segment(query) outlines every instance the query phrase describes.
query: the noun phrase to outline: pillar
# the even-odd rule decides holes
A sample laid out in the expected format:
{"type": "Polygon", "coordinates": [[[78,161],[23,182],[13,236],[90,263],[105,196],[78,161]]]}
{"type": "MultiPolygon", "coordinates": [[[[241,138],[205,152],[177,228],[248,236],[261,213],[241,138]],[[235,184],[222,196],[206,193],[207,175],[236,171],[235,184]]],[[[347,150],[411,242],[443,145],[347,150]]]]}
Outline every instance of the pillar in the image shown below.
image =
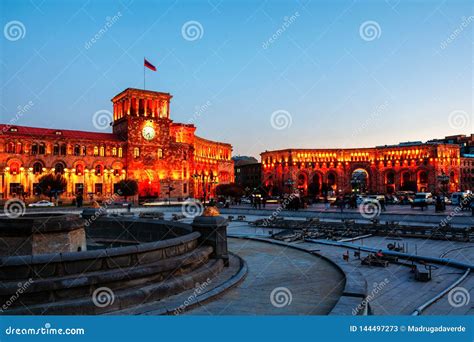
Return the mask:
{"type": "Polygon", "coordinates": [[[198,216],[194,218],[192,225],[193,232],[199,232],[201,235],[198,241],[199,245],[207,245],[213,247],[213,252],[210,257],[223,260],[226,267],[229,267],[229,260],[227,244],[227,232],[228,220],[221,216],[198,216]]]}

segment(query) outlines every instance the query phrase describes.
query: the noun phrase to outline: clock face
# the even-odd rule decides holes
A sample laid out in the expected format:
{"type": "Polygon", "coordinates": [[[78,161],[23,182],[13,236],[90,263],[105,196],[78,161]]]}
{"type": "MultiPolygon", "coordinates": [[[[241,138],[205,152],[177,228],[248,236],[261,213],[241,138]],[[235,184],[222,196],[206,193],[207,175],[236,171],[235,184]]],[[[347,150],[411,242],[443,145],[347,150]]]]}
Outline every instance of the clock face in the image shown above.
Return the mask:
{"type": "Polygon", "coordinates": [[[155,137],[156,133],[154,128],[151,126],[145,126],[142,130],[142,136],[147,140],[151,140],[155,137]]]}

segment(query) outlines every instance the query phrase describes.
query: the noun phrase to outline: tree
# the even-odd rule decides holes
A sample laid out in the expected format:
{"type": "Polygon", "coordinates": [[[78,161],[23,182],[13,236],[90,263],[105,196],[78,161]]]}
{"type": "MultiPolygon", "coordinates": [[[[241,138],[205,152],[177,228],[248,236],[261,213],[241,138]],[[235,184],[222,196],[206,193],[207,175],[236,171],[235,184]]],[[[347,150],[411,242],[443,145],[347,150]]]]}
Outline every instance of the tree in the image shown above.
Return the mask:
{"type": "Polygon", "coordinates": [[[127,197],[134,196],[138,193],[138,182],[135,180],[129,179],[125,179],[127,180],[122,180],[117,183],[117,191],[118,195],[124,196],[125,200],[127,200],[127,197]]]}
{"type": "Polygon", "coordinates": [[[219,196],[227,197],[231,197],[235,198],[242,197],[244,193],[244,190],[238,185],[234,183],[230,183],[228,184],[219,184],[216,188],[216,194],[219,196]]]}
{"type": "Polygon", "coordinates": [[[50,202],[52,199],[52,197],[55,197],[65,191],[67,183],[66,179],[62,175],[58,173],[59,174],[48,174],[41,177],[38,184],[37,188],[40,193],[50,198],[50,202]]]}

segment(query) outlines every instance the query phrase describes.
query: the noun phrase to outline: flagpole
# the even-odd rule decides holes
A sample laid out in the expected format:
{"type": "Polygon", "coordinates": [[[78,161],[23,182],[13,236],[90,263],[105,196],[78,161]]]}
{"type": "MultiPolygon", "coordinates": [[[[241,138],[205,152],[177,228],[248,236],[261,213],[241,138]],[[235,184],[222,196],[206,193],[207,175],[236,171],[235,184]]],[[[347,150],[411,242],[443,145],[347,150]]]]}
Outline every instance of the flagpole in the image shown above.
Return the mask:
{"type": "Polygon", "coordinates": [[[144,91],[145,89],[145,84],[146,86],[145,79],[145,57],[144,59],[144,64],[143,68],[144,72],[144,91]]]}

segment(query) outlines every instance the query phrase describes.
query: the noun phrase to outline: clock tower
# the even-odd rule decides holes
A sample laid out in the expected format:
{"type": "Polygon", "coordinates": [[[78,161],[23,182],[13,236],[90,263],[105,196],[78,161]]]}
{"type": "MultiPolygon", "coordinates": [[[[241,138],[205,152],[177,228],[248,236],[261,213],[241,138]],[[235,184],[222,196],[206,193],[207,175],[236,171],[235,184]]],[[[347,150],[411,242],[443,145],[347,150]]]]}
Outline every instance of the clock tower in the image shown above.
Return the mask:
{"type": "Polygon", "coordinates": [[[172,121],[169,117],[169,104],[172,97],[169,93],[165,93],[131,88],[127,88],[112,99],[113,105],[113,133],[121,139],[127,142],[126,155],[128,168],[126,177],[138,180],[141,193],[147,193],[151,196],[159,195],[165,179],[169,178],[170,171],[165,161],[171,152],[171,146],[175,138],[170,136],[170,128],[172,121]]]}

